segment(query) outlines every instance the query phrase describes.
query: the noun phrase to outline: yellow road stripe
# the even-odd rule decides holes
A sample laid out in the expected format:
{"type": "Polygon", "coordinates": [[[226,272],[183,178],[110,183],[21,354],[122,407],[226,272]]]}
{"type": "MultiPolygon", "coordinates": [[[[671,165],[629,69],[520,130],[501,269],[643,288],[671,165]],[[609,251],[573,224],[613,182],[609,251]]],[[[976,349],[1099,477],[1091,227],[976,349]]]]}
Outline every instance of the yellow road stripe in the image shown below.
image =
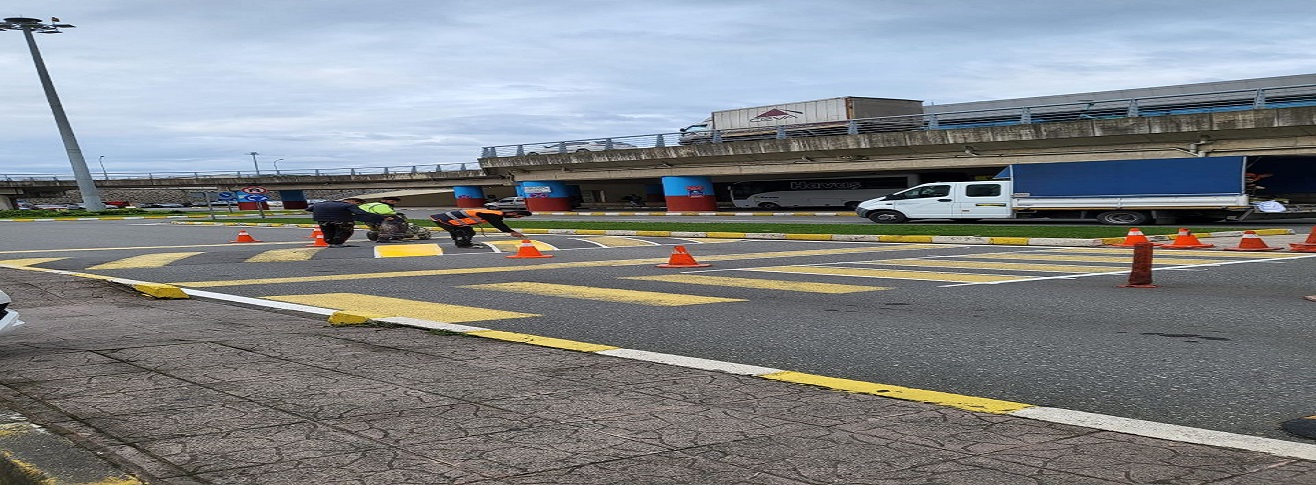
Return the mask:
{"type": "MultiPolygon", "coordinates": [[[[235,244],[224,243],[222,244],[200,244],[186,245],[152,246],[112,247],[90,248],[46,249],[0,251],[0,254],[48,253],[55,252],[101,251],[130,250],[153,249],[170,249],[193,248],[218,247],[231,247],[235,244]]],[[[292,242],[276,242],[244,243],[243,246],[287,245],[303,245],[307,243],[294,241],[292,242]]]]}
{"type": "MultiPolygon", "coordinates": [[[[1091,262],[1132,263],[1132,253],[1120,256],[1086,256],[1078,255],[1072,256],[1029,253],[983,253],[981,254],[967,254],[956,257],[980,259],[1002,259],[1017,260],[1091,262]]],[[[1172,257],[1153,256],[1153,262],[1158,264],[1181,265],[1213,264],[1227,262],[1225,260],[1176,258],[1172,257]]]]}
{"type": "Polygon", "coordinates": [[[601,237],[578,238],[576,239],[597,244],[604,247],[624,247],[647,246],[653,246],[659,244],[649,241],[620,236],[599,236],[601,237]]]}
{"type": "Polygon", "coordinates": [[[282,249],[265,251],[245,260],[245,262],[255,263],[272,262],[303,261],[309,260],[318,252],[325,248],[294,248],[292,249],[282,249]]]}
{"type": "Polygon", "coordinates": [[[756,271],[857,277],[956,282],[992,282],[1015,281],[1029,279],[1030,277],[1002,275],[958,273],[903,270],[893,270],[824,266],[778,266],[773,267],[746,268],[742,271],[756,271]]]}
{"type": "Polygon", "coordinates": [[[530,282],[502,283],[459,286],[463,288],[470,288],[590,300],[657,306],[673,306],[746,301],[741,299],[714,297],[633,290],[530,282]]]}
{"type": "Polygon", "coordinates": [[[378,318],[398,316],[453,323],[532,317],[541,315],[472,307],[351,293],[326,293],[318,294],[268,296],[262,298],[334,309],[378,318]]]}
{"type": "Polygon", "coordinates": [[[778,373],[762,375],[761,377],[774,380],[818,386],[856,393],[869,394],[946,406],[973,411],[1000,414],[1004,414],[1031,407],[1034,405],[1014,402],[889,385],[794,372],[787,371],[778,373]]]}
{"type": "Polygon", "coordinates": [[[173,252],[171,253],[162,253],[142,255],[125,258],[86,268],[88,270],[123,269],[142,268],[155,268],[162,267],[174,262],[203,253],[204,252],[173,252]]]}
{"type": "Polygon", "coordinates": [[[1004,262],[965,261],[937,258],[931,259],[899,259],[864,262],[865,264],[928,267],[988,269],[1052,272],[1083,273],[1117,272],[1126,271],[1127,268],[1111,266],[1093,266],[1050,264],[1036,264],[1004,262]]]}
{"type": "MultiPolygon", "coordinates": [[[[1228,252],[1216,250],[1166,250],[1162,252],[1158,250],[1157,254],[1172,254],[1176,256],[1199,256],[1221,258],[1246,259],[1280,259],[1302,257],[1302,254],[1288,253],[1248,253],[1228,252]]],[[[1091,248],[1071,248],[1064,251],[1066,253],[1117,254],[1121,252],[1125,254],[1130,254],[1130,248],[1107,249],[1091,248]]]]}
{"type": "Polygon", "coordinates": [[[883,287],[825,283],[814,283],[806,282],[711,276],[685,274],[623,277],[621,279],[656,281],[725,287],[735,287],[834,294],[838,294],[885,290],[891,288],[883,287]]]}
{"type": "Polygon", "coordinates": [[[412,257],[437,256],[443,253],[438,244],[429,243],[427,244],[412,244],[382,245],[374,247],[374,257],[379,258],[412,257]]]}
{"type": "Polygon", "coordinates": [[[22,259],[0,260],[0,265],[15,266],[30,266],[48,262],[64,260],[69,258],[24,258],[22,259]]]}
{"type": "MultiPolygon", "coordinates": [[[[327,281],[358,281],[370,279],[451,275],[542,270],[568,268],[650,265],[669,262],[667,257],[659,258],[534,264],[502,267],[486,267],[363,273],[252,279],[240,280],[224,280],[176,282],[170,284],[199,288],[327,281]]],[[[841,254],[846,254],[900,250],[956,247],[951,245],[910,245],[848,247],[817,250],[785,251],[712,256],[698,256],[699,260],[715,261],[841,254]]]]}
{"type": "Polygon", "coordinates": [[[585,352],[594,352],[619,349],[619,347],[570,340],[539,336],[528,334],[491,330],[466,332],[466,335],[476,336],[548,347],[585,352]]]}
{"type": "MultiPolygon", "coordinates": [[[[497,247],[500,251],[517,253],[522,242],[521,240],[495,240],[493,241],[481,241],[481,244],[486,244],[490,246],[497,247]]],[[[531,241],[536,250],[547,251],[557,250],[558,248],[552,245],[536,240],[531,241]]]]}

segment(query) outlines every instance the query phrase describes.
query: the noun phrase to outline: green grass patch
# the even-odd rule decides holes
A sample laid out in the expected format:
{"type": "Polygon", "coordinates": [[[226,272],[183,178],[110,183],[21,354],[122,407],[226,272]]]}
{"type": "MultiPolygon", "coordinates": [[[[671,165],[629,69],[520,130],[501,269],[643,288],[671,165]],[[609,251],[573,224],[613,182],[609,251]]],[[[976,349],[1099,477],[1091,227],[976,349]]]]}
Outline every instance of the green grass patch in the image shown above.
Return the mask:
{"type": "MultiPolygon", "coordinates": [[[[1130,228],[1122,226],[1095,226],[994,224],[988,223],[960,224],[897,224],[889,225],[866,222],[851,224],[813,224],[756,222],[752,223],[694,222],[549,221],[544,220],[517,219],[508,221],[511,227],[521,229],[574,229],[696,232],[734,232],[757,233],[877,235],[934,235],[955,236],[1089,238],[1124,237],[1130,228]]],[[[1179,226],[1139,227],[1146,235],[1168,235],[1177,233],[1179,226]]],[[[1188,227],[1195,233],[1248,230],[1256,228],[1222,227],[1205,227],[1188,227]]],[[[310,218],[279,218],[278,222],[292,224],[314,224],[310,218]]],[[[433,227],[430,221],[413,219],[417,223],[426,227],[433,227]]]]}

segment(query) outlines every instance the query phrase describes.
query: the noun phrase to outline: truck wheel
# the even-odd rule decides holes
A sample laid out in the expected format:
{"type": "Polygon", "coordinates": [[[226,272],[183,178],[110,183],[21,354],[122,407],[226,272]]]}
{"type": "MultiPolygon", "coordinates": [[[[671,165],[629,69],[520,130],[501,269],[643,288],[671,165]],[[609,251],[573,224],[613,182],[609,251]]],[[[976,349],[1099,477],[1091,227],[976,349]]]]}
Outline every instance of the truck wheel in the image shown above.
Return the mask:
{"type": "Polygon", "coordinates": [[[908,219],[905,215],[900,212],[891,210],[883,210],[881,211],[876,211],[868,215],[868,218],[872,221],[879,224],[888,223],[902,223],[907,221],[908,219]]]}
{"type": "Polygon", "coordinates": [[[765,202],[758,204],[758,208],[773,210],[782,208],[779,204],[769,202],[765,202]]]}
{"type": "Polygon", "coordinates": [[[1097,219],[1100,223],[1110,225],[1138,225],[1145,224],[1150,218],[1146,213],[1135,211],[1109,211],[1098,214],[1097,219]]]}

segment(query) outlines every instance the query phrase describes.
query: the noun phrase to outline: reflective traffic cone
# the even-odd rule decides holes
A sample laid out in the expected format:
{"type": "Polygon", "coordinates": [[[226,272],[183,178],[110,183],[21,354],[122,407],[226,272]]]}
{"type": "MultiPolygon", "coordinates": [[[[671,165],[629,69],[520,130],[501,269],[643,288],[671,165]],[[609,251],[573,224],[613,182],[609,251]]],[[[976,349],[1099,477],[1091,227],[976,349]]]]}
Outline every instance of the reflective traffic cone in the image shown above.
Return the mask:
{"type": "Polygon", "coordinates": [[[305,245],[308,247],[328,247],[329,245],[325,239],[322,232],[318,232],[314,234],[315,240],[312,244],[305,245]]]}
{"type": "Polygon", "coordinates": [[[537,249],[532,241],[528,239],[523,239],[520,244],[517,255],[505,256],[509,258],[517,259],[522,258],[550,258],[554,256],[550,255],[544,255],[537,249]]]}
{"type": "Polygon", "coordinates": [[[319,226],[315,226],[310,236],[307,237],[310,239],[323,238],[323,234],[322,230],[319,226]]]}
{"type": "Polygon", "coordinates": [[[263,242],[255,239],[245,230],[240,230],[237,236],[236,240],[230,241],[228,242],[233,243],[244,243],[263,242]]]}
{"type": "Polygon", "coordinates": [[[661,268],[676,268],[699,267],[705,267],[712,265],[708,264],[699,263],[689,254],[684,246],[675,246],[671,255],[668,263],[656,265],[661,268]]]}
{"type": "Polygon", "coordinates": [[[1200,242],[1187,228],[1180,228],[1177,236],[1171,244],[1159,246],[1165,249],[1190,249],[1214,247],[1214,244],[1207,244],[1200,242]]]}
{"type": "Polygon", "coordinates": [[[1297,252],[1316,252],[1316,226],[1314,226],[1311,231],[1311,232],[1304,242],[1300,243],[1290,243],[1290,250],[1297,252]]]}
{"type": "Polygon", "coordinates": [[[1274,251],[1282,249],[1278,247],[1270,247],[1254,232],[1256,231],[1245,231],[1238,246],[1232,247],[1226,247],[1221,249],[1228,251],[1274,251]]]}
{"type": "MultiPolygon", "coordinates": [[[[1131,228],[1122,243],[1108,245],[1115,247],[1133,247],[1139,243],[1150,243],[1150,240],[1145,236],[1139,228],[1131,228]]],[[[1161,243],[1151,243],[1154,246],[1161,246],[1161,243]]]]}

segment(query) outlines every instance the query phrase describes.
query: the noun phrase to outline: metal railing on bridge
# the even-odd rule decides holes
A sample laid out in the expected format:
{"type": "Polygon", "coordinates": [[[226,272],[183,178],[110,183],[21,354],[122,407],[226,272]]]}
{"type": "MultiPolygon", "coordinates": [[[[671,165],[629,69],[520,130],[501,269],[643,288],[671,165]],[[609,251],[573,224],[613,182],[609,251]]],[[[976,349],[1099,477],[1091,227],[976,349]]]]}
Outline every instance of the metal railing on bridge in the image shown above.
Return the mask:
{"type": "Polygon", "coordinates": [[[741,141],[908,131],[939,130],[1034,124],[1038,123],[1176,115],[1306,106],[1316,106],[1316,84],[1278,87],[1105,100],[1085,100],[1067,103],[857,119],[837,122],[726,130],[714,130],[611,137],[484,147],[480,158],[511,157],[533,155],[559,154],[741,141]]]}
{"type": "MultiPolygon", "coordinates": [[[[407,174],[475,170],[481,169],[478,162],[454,163],[398,166],[339,168],[294,169],[288,170],[206,171],[164,171],[142,172],[93,172],[93,180],[150,180],[228,178],[251,178],[289,176],[345,176],[407,174]]],[[[73,174],[0,174],[0,180],[9,181],[61,181],[74,179],[73,174]]]]}

